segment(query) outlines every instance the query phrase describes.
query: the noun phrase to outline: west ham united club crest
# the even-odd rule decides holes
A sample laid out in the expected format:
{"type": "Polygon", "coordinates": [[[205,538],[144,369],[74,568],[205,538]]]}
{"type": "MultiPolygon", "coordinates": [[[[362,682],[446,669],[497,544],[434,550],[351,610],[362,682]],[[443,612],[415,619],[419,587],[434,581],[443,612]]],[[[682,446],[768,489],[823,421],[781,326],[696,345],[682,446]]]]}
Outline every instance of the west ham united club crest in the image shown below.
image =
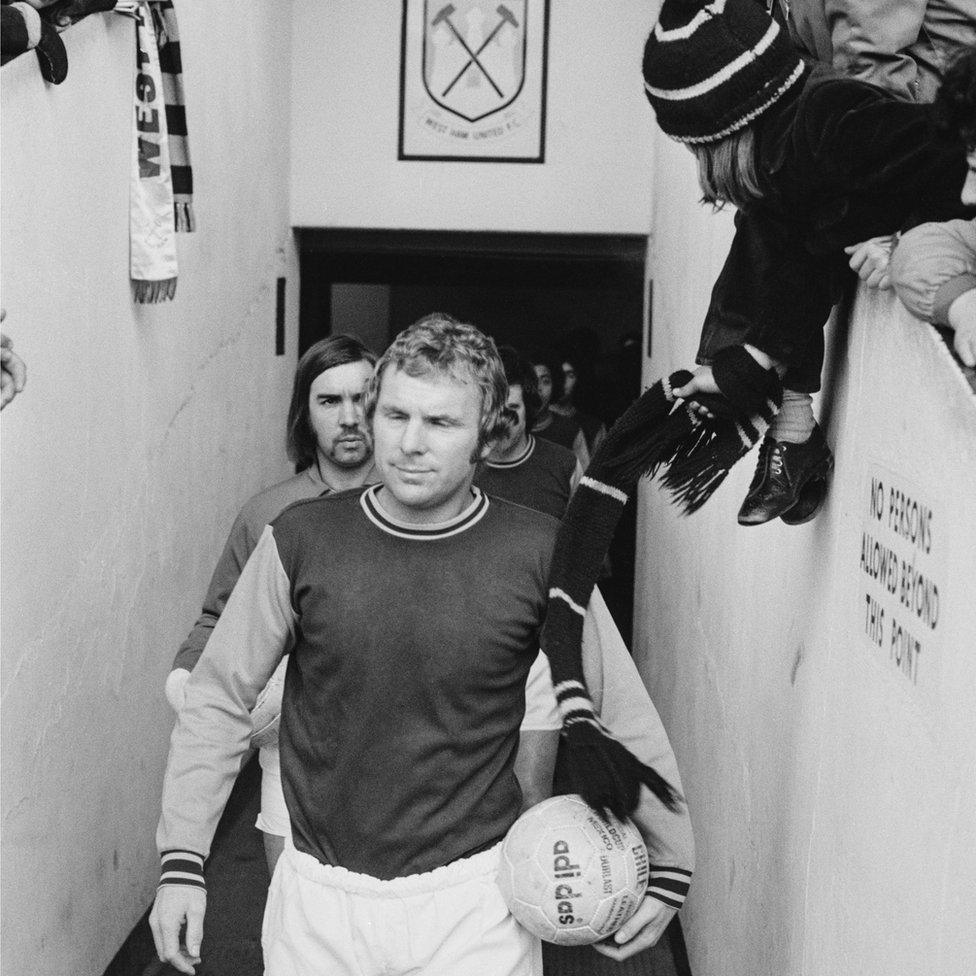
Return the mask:
{"type": "Polygon", "coordinates": [[[451,159],[543,162],[544,155],[547,0],[404,0],[401,76],[400,159],[451,159]]]}

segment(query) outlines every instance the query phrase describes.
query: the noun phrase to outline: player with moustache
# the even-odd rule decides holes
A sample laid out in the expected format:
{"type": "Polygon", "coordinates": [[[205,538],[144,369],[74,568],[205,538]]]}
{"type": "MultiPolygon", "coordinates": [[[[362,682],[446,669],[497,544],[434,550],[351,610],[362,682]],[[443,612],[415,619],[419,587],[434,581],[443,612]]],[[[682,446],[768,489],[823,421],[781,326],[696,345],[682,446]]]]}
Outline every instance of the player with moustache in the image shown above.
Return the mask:
{"type": "MultiPolygon", "coordinates": [[[[183,706],[185,685],[199,659],[241,573],[265,526],[292,502],[367,484],[376,480],[372,459],[372,442],[362,407],[365,389],[377,357],[355,336],[341,334],[318,341],[303,354],[296,368],[287,421],[287,450],[299,473],[256,494],[244,504],[233,525],[210,582],[199,618],[178,650],[165,688],[167,699],[177,712],[183,706]]],[[[258,734],[252,744],[258,748],[262,771],[261,810],[255,826],[262,831],[267,859],[272,872],[289,828],[281,792],[276,722],[286,662],[286,658],[261,694],[253,719],[258,734]]]]}

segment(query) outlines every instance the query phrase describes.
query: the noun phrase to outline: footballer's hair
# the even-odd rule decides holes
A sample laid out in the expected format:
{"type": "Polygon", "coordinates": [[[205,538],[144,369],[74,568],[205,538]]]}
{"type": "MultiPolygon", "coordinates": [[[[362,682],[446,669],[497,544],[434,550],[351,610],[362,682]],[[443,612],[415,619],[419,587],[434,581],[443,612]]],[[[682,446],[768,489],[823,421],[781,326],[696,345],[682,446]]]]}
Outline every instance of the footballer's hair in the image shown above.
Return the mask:
{"type": "Polygon", "coordinates": [[[499,434],[501,417],[508,393],[504,370],[495,342],[471,324],[462,323],[446,313],[433,313],[422,318],[400,333],[379,360],[366,390],[365,402],[366,416],[371,421],[374,416],[384,374],[390,366],[414,377],[436,373],[449,376],[459,383],[473,383],[482,394],[478,447],[479,451],[499,434]]]}
{"type": "Polygon", "coordinates": [[[300,358],[296,370],[287,421],[287,434],[286,445],[289,458],[295,463],[297,472],[305,470],[316,460],[317,439],[309,419],[309,402],[310,388],[317,377],[327,370],[340,366],[364,361],[373,366],[376,362],[376,356],[356,337],[346,334],[339,334],[316,342],[300,358]]]}
{"type": "Polygon", "coordinates": [[[526,430],[531,431],[538,417],[542,403],[538,387],[538,378],[531,362],[513,346],[500,346],[498,351],[504,368],[505,377],[509,387],[516,385],[521,387],[526,419],[526,430]]]}

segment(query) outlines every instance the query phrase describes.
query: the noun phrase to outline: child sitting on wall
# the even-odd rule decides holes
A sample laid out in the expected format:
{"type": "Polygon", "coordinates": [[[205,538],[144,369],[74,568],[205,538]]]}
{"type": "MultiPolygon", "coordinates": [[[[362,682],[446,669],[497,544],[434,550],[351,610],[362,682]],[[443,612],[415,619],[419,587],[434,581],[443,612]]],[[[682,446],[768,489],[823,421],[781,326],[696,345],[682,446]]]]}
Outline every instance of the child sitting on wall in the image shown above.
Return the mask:
{"type": "Polygon", "coordinates": [[[832,455],[813,415],[811,394],[820,388],[826,320],[850,279],[843,248],[902,225],[966,215],[957,192],[967,170],[963,148],[937,137],[931,106],[904,102],[880,88],[804,64],[782,29],[754,0],[715,0],[707,4],[665,0],[658,23],[646,43],[643,68],[646,93],[662,130],[694,152],[704,202],[737,206],[735,235],[726,262],[714,286],[698,352],[700,366],[689,383],[673,391],[680,397],[719,392],[709,364],[720,350],[741,345],[762,367],[776,370],[784,382],[783,404],[762,444],[756,474],[738,514],[740,525],[758,525],[779,517],[791,525],[812,518],[823,499],[832,455]]]}

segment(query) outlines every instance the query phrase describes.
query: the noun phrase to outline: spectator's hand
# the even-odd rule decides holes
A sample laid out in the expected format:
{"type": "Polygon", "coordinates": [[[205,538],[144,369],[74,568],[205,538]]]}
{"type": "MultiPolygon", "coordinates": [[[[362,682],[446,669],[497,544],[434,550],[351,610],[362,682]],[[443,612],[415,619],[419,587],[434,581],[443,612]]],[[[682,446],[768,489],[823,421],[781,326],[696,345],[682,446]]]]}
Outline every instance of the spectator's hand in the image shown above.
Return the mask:
{"type": "MultiPolygon", "coordinates": [[[[23,391],[26,381],[26,367],[24,361],[12,351],[12,341],[6,335],[0,334],[0,410],[4,407],[18,394],[23,391]]],[[[0,323],[5,318],[6,314],[5,310],[0,309],[0,323]]]]}
{"type": "Polygon", "coordinates": [[[165,885],[159,888],[149,919],[157,954],[161,962],[167,962],[181,973],[195,974],[195,965],[200,963],[200,949],[206,905],[206,892],[200,888],[187,885],[165,885]],[[186,927],[185,949],[179,942],[180,930],[185,921],[186,927]]]}
{"type": "Polygon", "coordinates": [[[644,899],[634,916],[605,943],[596,943],[593,947],[598,953],[618,961],[624,960],[656,944],[676,913],[675,909],[671,908],[649,894],[644,899]]]}
{"type": "Polygon", "coordinates": [[[969,367],[976,367],[976,289],[970,289],[957,297],[949,307],[947,316],[950,325],[955,330],[954,341],[954,347],[957,354],[964,364],[969,367]]]}
{"type": "Polygon", "coordinates": [[[869,287],[884,290],[890,288],[890,283],[888,271],[889,261],[894,241],[892,236],[884,236],[870,239],[861,243],[844,248],[845,253],[850,255],[849,265],[869,287]]]}

